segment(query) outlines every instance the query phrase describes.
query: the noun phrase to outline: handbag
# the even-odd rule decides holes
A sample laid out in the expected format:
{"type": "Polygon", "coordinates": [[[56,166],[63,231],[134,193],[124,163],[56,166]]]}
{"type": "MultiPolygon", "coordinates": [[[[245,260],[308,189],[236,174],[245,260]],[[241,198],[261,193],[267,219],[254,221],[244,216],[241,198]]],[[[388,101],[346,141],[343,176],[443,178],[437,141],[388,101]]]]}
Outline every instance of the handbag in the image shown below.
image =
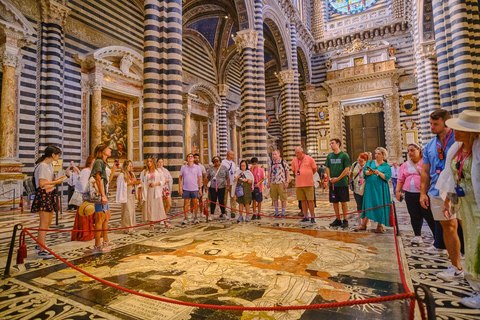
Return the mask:
{"type": "Polygon", "coordinates": [[[358,194],[361,196],[365,195],[364,194],[365,184],[365,180],[364,178],[362,184],[360,184],[358,194]]]}
{"type": "Polygon", "coordinates": [[[94,203],[102,203],[102,197],[98,189],[97,188],[96,181],[94,177],[91,177],[87,185],[86,191],[82,194],[83,201],[86,201],[94,203]]]}
{"type": "Polygon", "coordinates": [[[75,190],[69,202],[69,205],[72,205],[79,206],[84,202],[83,199],[82,193],[75,190]]]}
{"type": "Polygon", "coordinates": [[[235,189],[235,193],[237,197],[242,197],[244,194],[243,187],[241,186],[237,186],[235,189]]]}

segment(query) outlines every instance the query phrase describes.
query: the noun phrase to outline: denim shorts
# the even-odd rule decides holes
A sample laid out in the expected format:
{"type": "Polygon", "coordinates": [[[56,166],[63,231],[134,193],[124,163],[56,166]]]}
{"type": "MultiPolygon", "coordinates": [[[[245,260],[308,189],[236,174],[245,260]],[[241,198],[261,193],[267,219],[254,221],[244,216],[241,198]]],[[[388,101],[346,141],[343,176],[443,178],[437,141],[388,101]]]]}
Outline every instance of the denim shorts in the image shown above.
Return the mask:
{"type": "Polygon", "coordinates": [[[111,210],[110,209],[108,202],[107,205],[104,205],[100,203],[101,204],[95,204],[95,212],[99,212],[111,210]]]}
{"type": "Polygon", "coordinates": [[[191,191],[183,190],[182,199],[197,199],[198,197],[198,191],[191,191]]]}

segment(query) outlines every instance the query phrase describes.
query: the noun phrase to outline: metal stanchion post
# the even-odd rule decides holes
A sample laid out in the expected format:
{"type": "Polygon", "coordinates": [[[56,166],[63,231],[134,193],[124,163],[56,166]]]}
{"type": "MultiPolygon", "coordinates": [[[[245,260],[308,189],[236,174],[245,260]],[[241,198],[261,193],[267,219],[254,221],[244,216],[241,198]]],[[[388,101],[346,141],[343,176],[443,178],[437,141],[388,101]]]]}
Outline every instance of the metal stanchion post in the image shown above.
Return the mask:
{"type": "Polygon", "coordinates": [[[10,271],[11,261],[13,254],[14,247],[17,234],[17,231],[22,229],[23,228],[22,224],[16,224],[14,227],[12,234],[11,242],[9,250],[6,264],[4,273],[4,277],[9,277],[10,275],[10,271]]]}
{"type": "Polygon", "coordinates": [[[414,286],[415,290],[416,299],[417,299],[419,303],[419,307],[422,308],[423,303],[424,304],[427,312],[426,311],[427,319],[430,320],[436,320],[435,300],[433,297],[432,293],[427,285],[421,284],[416,286],[415,287],[414,286]]]}
{"type": "Polygon", "coordinates": [[[397,236],[400,236],[400,234],[398,220],[396,209],[395,203],[393,200],[392,202],[394,214],[394,218],[395,220],[396,230],[397,236]]]}

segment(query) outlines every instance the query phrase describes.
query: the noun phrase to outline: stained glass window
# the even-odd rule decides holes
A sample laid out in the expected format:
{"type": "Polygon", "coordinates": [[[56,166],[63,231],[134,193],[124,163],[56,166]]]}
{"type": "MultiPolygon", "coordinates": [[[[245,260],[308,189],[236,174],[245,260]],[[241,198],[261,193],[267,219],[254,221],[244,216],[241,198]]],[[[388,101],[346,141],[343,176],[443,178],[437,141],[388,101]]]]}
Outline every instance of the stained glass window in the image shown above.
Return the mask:
{"type": "Polygon", "coordinates": [[[369,7],[377,1],[378,0],[329,0],[330,5],[339,13],[344,14],[355,14],[363,11],[369,7]]]}

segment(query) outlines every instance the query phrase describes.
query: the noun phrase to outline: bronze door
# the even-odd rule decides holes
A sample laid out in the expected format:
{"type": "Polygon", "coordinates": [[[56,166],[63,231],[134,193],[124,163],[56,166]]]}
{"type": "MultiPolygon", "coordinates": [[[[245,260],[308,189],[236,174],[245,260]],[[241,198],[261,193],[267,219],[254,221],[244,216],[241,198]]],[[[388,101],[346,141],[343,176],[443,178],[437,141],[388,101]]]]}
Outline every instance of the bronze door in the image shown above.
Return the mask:
{"type": "Polygon", "coordinates": [[[358,158],[358,154],[362,152],[372,152],[372,155],[377,147],[385,147],[385,137],[384,118],[383,111],[379,113],[371,113],[359,115],[348,116],[346,117],[347,151],[353,163],[358,158]]]}

